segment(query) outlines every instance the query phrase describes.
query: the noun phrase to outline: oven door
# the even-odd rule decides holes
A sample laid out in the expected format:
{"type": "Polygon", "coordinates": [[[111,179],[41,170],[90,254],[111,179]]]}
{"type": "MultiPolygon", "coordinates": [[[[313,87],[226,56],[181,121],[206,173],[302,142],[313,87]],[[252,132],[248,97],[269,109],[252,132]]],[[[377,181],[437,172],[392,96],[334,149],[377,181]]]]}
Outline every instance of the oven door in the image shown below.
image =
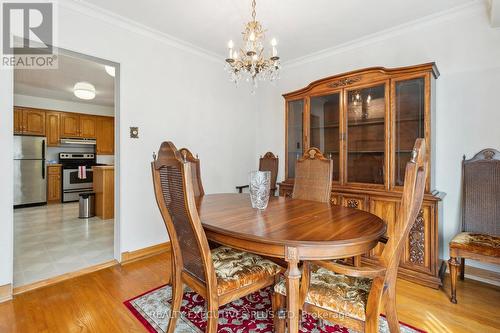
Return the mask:
{"type": "Polygon", "coordinates": [[[93,191],[93,172],[91,168],[86,168],[86,176],[83,180],[78,177],[78,168],[64,168],[63,171],[63,196],[62,201],[67,202],[78,201],[80,194],[84,193],[88,193],[93,191]]]}
{"type": "Polygon", "coordinates": [[[63,169],[63,190],[70,190],[81,189],[92,188],[93,184],[93,172],[91,168],[86,168],[86,177],[81,180],[78,176],[78,169],[63,169]]]}

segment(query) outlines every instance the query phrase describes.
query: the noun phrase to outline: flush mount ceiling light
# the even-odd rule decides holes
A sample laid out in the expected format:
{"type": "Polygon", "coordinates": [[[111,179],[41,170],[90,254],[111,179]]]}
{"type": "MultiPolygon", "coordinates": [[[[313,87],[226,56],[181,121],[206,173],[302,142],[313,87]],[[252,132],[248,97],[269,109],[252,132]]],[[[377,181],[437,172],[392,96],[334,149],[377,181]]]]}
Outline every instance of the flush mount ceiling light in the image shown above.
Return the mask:
{"type": "Polygon", "coordinates": [[[226,69],[229,73],[232,81],[237,84],[240,79],[245,78],[245,80],[252,83],[252,92],[257,86],[257,82],[265,80],[273,81],[279,78],[280,60],[277,51],[277,42],[274,38],[270,41],[271,51],[268,58],[265,56],[263,43],[265,39],[264,33],[265,31],[260,22],[256,20],[256,0],[252,0],[252,20],[246,24],[243,33],[243,47],[239,49],[234,49],[234,44],[232,40],[228,42],[229,55],[226,60],[226,69]]]}
{"type": "Polygon", "coordinates": [[[87,82],[79,82],[77,83],[76,83],[73,90],[75,96],[81,99],[87,100],[91,100],[95,98],[96,93],[95,91],[95,87],[91,84],[87,82]]]}
{"type": "Polygon", "coordinates": [[[115,77],[115,67],[107,65],[105,65],[105,70],[110,76],[115,77]]]}

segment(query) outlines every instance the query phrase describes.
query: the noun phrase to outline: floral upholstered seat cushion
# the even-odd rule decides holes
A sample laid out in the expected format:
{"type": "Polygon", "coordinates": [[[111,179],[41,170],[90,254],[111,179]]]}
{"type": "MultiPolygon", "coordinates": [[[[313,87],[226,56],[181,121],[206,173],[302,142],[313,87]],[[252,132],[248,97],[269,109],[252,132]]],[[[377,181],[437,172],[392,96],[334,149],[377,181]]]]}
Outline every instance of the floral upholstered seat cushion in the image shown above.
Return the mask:
{"type": "Polygon", "coordinates": [[[250,253],[238,250],[228,247],[223,246],[212,250],[212,258],[218,285],[218,294],[220,295],[252,284],[267,278],[273,277],[281,272],[283,268],[271,261],[255,254],[250,253]]]}
{"type": "MultiPolygon", "coordinates": [[[[310,287],[306,298],[306,302],[315,306],[328,310],[353,318],[364,321],[368,296],[371,288],[372,280],[367,278],[358,278],[334,273],[324,268],[312,265],[311,270],[310,287]]],[[[280,280],[275,286],[275,291],[286,296],[286,288],[284,280],[280,280]]]]}
{"type": "Polygon", "coordinates": [[[450,244],[450,248],[455,248],[489,256],[500,257],[500,236],[490,235],[477,233],[463,232],[453,238],[450,244]]]}

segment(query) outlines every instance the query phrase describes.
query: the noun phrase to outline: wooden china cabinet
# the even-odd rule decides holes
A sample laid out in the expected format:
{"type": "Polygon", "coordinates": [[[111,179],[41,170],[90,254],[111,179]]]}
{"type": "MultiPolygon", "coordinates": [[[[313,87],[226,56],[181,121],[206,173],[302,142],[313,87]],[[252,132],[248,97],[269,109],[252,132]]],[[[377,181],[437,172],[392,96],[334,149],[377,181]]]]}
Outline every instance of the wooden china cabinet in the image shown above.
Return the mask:
{"type": "MultiPolygon", "coordinates": [[[[330,77],[313,82],[303,89],[285,94],[286,130],[285,180],[279,184],[279,193],[283,196],[290,196],[293,188],[296,161],[307,148],[314,147],[319,148],[325,156],[334,161],[331,203],[368,211],[384,219],[388,226],[387,236],[391,237],[395,229],[396,216],[401,199],[406,163],[410,160],[412,148],[416,139],[423,136],[426,140],[426,150],[430,157],[430,165],[424,201],[416,222],[409,235],[399,271],[400,277],[435,288],[440,287],[438,248],[438,219],[442,194],[434,189],[434,102],[435,80],[440,75],[434,63],[394,69],[378,68],[368,68],[330,77]]],[[[382,249],[380,245],[370,253],[363,256],[363,260],[368,264],[372,256],[382,249]]]]}

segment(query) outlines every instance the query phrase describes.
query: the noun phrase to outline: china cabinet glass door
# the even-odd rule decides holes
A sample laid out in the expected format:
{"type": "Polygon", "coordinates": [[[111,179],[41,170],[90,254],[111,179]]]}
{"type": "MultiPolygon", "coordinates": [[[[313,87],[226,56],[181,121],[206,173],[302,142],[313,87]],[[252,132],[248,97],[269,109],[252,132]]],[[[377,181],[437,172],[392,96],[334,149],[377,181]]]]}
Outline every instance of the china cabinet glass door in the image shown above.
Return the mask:
{"type": "Polygon", "coordinates": [[[347,131],[346,135],[347,145],[347,183],[384,184],[385,166],[386,99],[386,85],[382,84],[376,86],[351,90],[347,92],[347,98],[346,102],[347,108],[347,131]]]}
{"type": "Polygon", "coordinates": [[[303,154],[303,124],[304,104],[304,100],[296,100],[294,101],[289,101],[287,107],[287,150],[288,154],[287,159],[287,178],[295,178],[295,164],[297,160],[303,154]]]}
{"type": "Polygon", "coordinates": [[[411,153],[416,139],[425,137],[425,78],[421,77],[402,81],[395,82],[395,139],[395,154],[394,181],[396,186],[404,186],[404,181],[406,164],[411,160],[411,153]]]}
{"type": "Polygon", "coordinates": [[[324,96],[316,96],[310,98],[310,146],[320,149],[324,156],[333,160],[333,181],[339,181],[340,149],[339,131],[340,97],[340,93],[335,93],[324,96]]]}

